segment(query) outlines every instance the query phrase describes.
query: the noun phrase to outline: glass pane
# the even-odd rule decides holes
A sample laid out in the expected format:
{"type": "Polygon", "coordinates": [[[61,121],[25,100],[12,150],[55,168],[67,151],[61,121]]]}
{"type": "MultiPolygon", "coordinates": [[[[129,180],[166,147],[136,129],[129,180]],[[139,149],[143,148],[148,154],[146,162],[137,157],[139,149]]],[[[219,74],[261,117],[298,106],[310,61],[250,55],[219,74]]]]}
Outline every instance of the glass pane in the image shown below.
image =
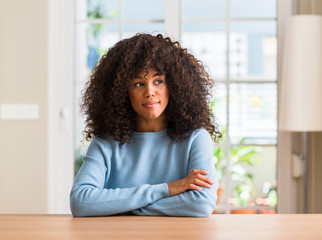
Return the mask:
{"type": "Polygon", "coordinates": [[[218,123],[218,126],[221,132],[226,131],[227,119],[227,94],[226,85],[222,83],[216,83],[213,89],[213,97],[211,106],[214,114],[216,123],[218,123]]]}
{"type": "Polygon", "coordinates": [[[93,19],[99,18],[110,19],[114,19],[118,18],[120,14],[119,5],[119,0],[107,0],[109,1],[103,0],[87,0],[87,17],[93,19]]]}
{"type": "Polygon", "coordinates": [[[85,119],[83,118],[81,113],[80,110],[81,96],[81,92],[84,88],[84,84],[80,83],[76,83],[75,88],[75,116],[74,137],[74,170],[75,168],[74,174],[76,175],[82,163],[82,160],[87,150],[87,148],[89,144],[84,138],[83,134],[82,133],[84,129],[85,125],[84,123],[85,119]]]}
{"type": "Polygon", "coordinates": [[[225,147],[225,138],[222,138],[219,143],[214,143],[213,155],[213,159],[217,174],[219,183],[219,187],[217,191],[218,198],[217,201],[217,208],[215,212],[218,213],[224,213],[226,204],[228,201],[227,197],[231,195],[226,194],[227,187],[226,179],[227,181],[226,174],[226,166],[227,161],[225,147]]]}
{"type": "Polygon", "coordinates": [[[277,50],[276,27],[276,21],[244,21],[240,22],[231,22],[230,45],[230,72],[231,78],[236,80],[240,79],[253,80],[269,80],[276,81],[277,71],[277,50]]]}
{"type": "Polygon", "coordinates": [[[211,107],[213,112],[215,116],[216,123],[218,124],[219,129],[222,134],[222,138],[217,140],[218,142],[214,143],[213,157],[215,166],[216,167],[218,179],[220,184],[219,188],[217,192],[218,196],[216,213],[224,213],[226,204],[228,200],[227,197],[229,196],[225,193],[226,179],[226,166],[227,160],[225,150],[225,146],[227,138],[226,136],[227,122],[227,116],[226,112],[227,106],[227,92],[226,84],[220,83],[216,83],[213,90],[213,97],[211,107]]]}
{"type": "Polygon", "coordinates": [[[242,143],[247,144],[276,144],[277,140],[277,88],[275,83],[265,83],[261,84],[230,84],[229,111],[229,115],[230,127],[229,131],[231,142],[234,144],[238,144],[242,143]]]}
{"type": "Polygon", "coordinates": [[[256,213],[263,213],[268,211],[271,213],[276,213],[275,209],[277,204],[276,185],[276,171],[277,155],[275,146],[264,147],[254,146],[233,146],[230,151],[231,162],[230,167],[231,188],[230,190],[230,204],[235,211],[239,208],[246,208],[250,206],[251,208],[256,209],[256,213]]]}
{"type": "Polygon", "coordinates": [[[123,0],[123,15],[124,19],[136,19],[153,20],[157,20],[164,19],[165,17],[165,1],[163,0],[134,0],[136,1],[130,0],[123,0]]]}
{"type": "Polygon", "coordinates": [[[275,18],[277,14],[277,1],[275,0],[230,0],[230,11],[231,17],[256,17],[265,18],[263,17],[271,18],[275,18]]]}
{"type": "Polygon", "coordinates": [[[225,23],[221,22],[184,22],[182,28],[182,46],[190,51],[193,55],[204,63],[207,67],[212,78],[216,79],[224,79],[226,76],[226,53],[227,49],[226,38],[226,27],[225,23]]]}
{"type": "Polygon", "coordinates": [[[92,69],[103,54],[119,40],[119,28],[118,24],[78,24],[76,28],[76,38],[77,36],[76,47],[77,51],[76,52],[76,81],[81,82],[86,80],[92,69]]]}
{"type": "Polygon", "coordinates": [[[75,41],[75,69],[76,67],[75,76],[75,80],[78,82],[82,82],[86,80],[89,74],[90,70],[87,65],[88,46],[87,41],[87,24],[77,24],[76,27],[75,35],[75,39],[77,39],[77,41],[75,41]]]}
{"type": "Polygon", "coordinates": [[[226,13],[226,0],[198,0],[200,1],[192,0],[183,0],[181,1],[182,11],[182,17],[185,18],[198,18],[221,17],[225,17],[226,13]]]}
{"type": "Polygon", "coordinates": [[[76,146],[80,146],[82,144],[79,142],[83,140],[83,136],[82,133],[84,129],[85,125],[84,124],[85,119],[83,118],[81,113],[80,111],[81,97],[82,91],[84,88],[85,84],[83,83],[76,83],[75,86],[75,119],[77,119],[75,122],[75,126],[74,137],[76,145],[76,146]]]}
{"type": "Polygon", "coordinates": [[[124,24],[124,31],[122,37],[123,38],[128,38],[133,36],[138,33],[149,33],[155,35],[159,33],[163,33],[165,28],[164,23],[126,23],[128,24],[124,24]]]}

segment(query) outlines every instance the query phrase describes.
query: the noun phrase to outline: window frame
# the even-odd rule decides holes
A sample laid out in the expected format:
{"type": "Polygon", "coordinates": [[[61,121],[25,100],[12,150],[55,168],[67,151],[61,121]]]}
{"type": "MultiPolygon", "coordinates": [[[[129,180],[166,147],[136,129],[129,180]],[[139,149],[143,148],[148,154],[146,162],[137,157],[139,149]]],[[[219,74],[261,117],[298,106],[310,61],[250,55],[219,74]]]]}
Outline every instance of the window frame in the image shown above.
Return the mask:
{"type": "Polygon", "coordinates": [[[74,90],[73,86],[74,70],[74,1],[54,0],[49,0],[48,3],[48,100],[47,124],[48,128],[48,172],[47,183],[48,187],[47,196],[47,213],[52,214],[63,214],[70,213],[69,206],[69,195],[73,181],[74,158],[73,147],[73,120],[74,122],[73,114],[74,90]]]}

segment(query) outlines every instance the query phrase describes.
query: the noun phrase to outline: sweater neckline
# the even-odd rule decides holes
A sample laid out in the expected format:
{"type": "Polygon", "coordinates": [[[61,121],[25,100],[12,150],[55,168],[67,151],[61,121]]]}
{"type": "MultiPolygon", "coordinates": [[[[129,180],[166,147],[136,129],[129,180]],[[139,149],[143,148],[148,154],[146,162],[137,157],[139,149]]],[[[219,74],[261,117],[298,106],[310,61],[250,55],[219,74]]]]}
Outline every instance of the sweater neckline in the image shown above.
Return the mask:
{"type": "Polygon", "coordinates": [[[133,133],[133,137],[136,138],[144,138],[146,137],[151,138],[155,138],[162,137],[167,135],[167,129],[163,129],[163,130],[155,132],[138,132],[134,131],[133,133]]]}

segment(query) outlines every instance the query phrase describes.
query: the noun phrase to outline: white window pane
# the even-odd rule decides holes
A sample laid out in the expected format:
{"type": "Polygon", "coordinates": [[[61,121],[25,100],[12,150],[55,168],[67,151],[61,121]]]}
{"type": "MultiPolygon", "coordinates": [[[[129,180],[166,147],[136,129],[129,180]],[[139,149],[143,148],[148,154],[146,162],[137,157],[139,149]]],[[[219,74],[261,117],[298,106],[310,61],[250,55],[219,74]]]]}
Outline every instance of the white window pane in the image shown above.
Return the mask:
{"type": "Polygon", "coordinates": [[[277,138],[277,91],[275,83],[265,83],[261,84],[230,84],[229,113],[230,126],[229,131],[231,142],[234,144],[238,144],[242,141],[246,144],[276,144],[277,138]]]}
{"type": "Polygon", "coordinates": [[[218,196],[216,213],[217,212],[222,212],[224,206],[228,200],[227,197],[231,195],[224,194],[226,190],[227,192],[227,181],[226,175],[227,157],[225,147],[225,141],[226,139],[224,134],[223,138],[219,139],[219,142],[214,144],[213,155],[213,159],[219,183],[219,188],[217,192],[218,196]]]}
{"type": "Polygon", "coordinates": [[[119,0],[107,0],[109,1],[103,0],[87,0],[87,17],[93,19],[91,18],[96,18],[113,19],[118,18],[120,14],[119,5],[119,0]]]}
{"type": "Polygon", "coordinates": [[[75,63],[76,67],[75,76],[75,81],[77,82],[81,82],[85,81],[89,73],[89,70],[87,64],[88,47],[87,40],[87,24],[78,24],[77,26],[76,24],[75,38],[78,41],[75,41],[75,49],[76,47],[75,56],[75,63]]]}
{"type": "Polygon", "coordinates": [[[226,14],[226,0],[197,0],[199,1],[193,0],[183,0],[181,1],[182,9],[182,17],[185,18],[195,18],[224,17],[226,14]]]}
{"type": "Polygon", "coordinates": [[[226,169],[225,171],[227,161],[225,147],[225,143],[227,140],[226,132],[227,126],[227,91],[226,84],[222,83],[216,83],[213,89],[212,110],[214,114],[216,123],[218,124],[218,128],[222,135],[222,138],[218,139],[216,143],[214,143],[213,158],[217,173],[218,179],[220,183],[220,188],[219,192],[220,196],[218,202],[217,201],[218,207],[217,212],[220,212],[223,207],[228,200],[223,193],[221,189],[225,189],[226,185],[225,177],[226,173],[226,169]]]}
{"type": "Polygon", "coordinates": [[[89,145],[89,142],[85,140],[83,133],[85,126],[84,121],[85,123],[85,118],[82,117],[82,113],[80,111],[81,97],[81,93],[84,88],[84,84],[82,83],[76,83],[75,86],[75,95],[74,93],[75,98],[74,102],[75,106],[74,113],[74,117],[75,121],[74,126],[74,163],[75,161],[74,168],[74,174],[76,175],[82,163],[82,160],[85,155],[86,152],[89,145]]]}
{"type": "Polygon", "coordinates": [[[119,24],[78,24],[76,28],[76,39],[77,37],[76,45],[77,49],[76,54],[76,69],[77,67],[76,76],[76,81],[81,82],[86,80],[92,69],[103,54],[119,40],[119,24]]]}
{"type": "Polygon", "coordinates": [[[240,22],[231,22],[230,45],[230,74],[232,79],[261,80],[269,80],[276,81],[277,73],[277,50],[276,27],[276,21],[240,21],[240,22]]]}
{"type": "Polygon", "coordinates": [[[134,0],[136,1],[130,0],[123,0],[123,15],[124,19],[140,19],[149,20],[164,19],[165,17],[165,1],[163,0],[134,0]]]}
{"type": "Polygon", "coordinates": [[[183,47],[187,48],[192,54],[204,63],[208,69],[211,76],[214,80],[220,79],[224,79],[226,76],[226,54],[227,48],[226,39],[226,27],[225,23],[221,22],[184,22],[182,28],[182,43],[183,47]]]}
{"type": "Polygon", "coordinates": [[[83,138],[82,132],[83,132],[85,126],[84,122],[85,120],[82,116],[82,114],[80,110],[81,99],[82,93],[83,88],[84,90],[85,84],[83,83],[75,83],[75,92],[74,97],[75,95],[75,102],[74,100],[75,106],[75,128],[74,135],[75,143],[75,147],[79,147],[83,138]]]}
{"type": "Polygon", "coordinates": [[[231,17],[244,17],[251,18],[249,17],[271,18],[275,18],[277,14],[277,1],[275,0],[230,0],[230,11],[231,17]]]}
{"type": "Polygon", "coordinates": [[[230,197],[230,203],[232,207],[245,207],[250,206],[254,207],[256,206],[260,209],[266,210],[270,210],[276,213],[276,205],[277,201],[276,190],[276,169],[277,155],[275,146],[260,147],[258,146],[233,146],[230,151],[231,164],[230,165],[230,170],[231,188],[228,189],[230,197]]]}
{"type": "Polygon", "coordinates": [[[212,110],[214,114],[216,123],[218,124],[219,129],[221,132],[226,130],[227,126],[227,91],[226,84],[220,83],[216,83],[213,89],[212,110]]]}
{"type": "Polygon", "coordinates": [[[133,36],[138,33],[147,33],[155,35],[161,33],[163,33],[165,28],[164,23],[125,23],[123,27],[123,31],[122,38],[128,38],[133,36]]]}

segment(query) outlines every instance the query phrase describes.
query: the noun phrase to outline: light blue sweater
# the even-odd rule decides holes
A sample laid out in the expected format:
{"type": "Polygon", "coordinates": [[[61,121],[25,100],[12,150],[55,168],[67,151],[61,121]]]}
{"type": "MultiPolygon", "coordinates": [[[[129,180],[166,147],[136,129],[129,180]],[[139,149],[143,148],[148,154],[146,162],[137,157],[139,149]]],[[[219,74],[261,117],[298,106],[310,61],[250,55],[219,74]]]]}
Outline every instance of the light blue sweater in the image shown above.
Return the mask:
{"type": "Polygon", "coordinates": [[[111,139],[105,140],[94,137],[83,160],[83,164],[74,181],[70,197],[71,212],[75,217],[88,216],[103,216],[119,214],[183,216],[205,217],[210,215],[215,208],[217,197],[218,182],[212,156],[212,141],[207,131],[203,129],[193,131],[189,138],[178,141],[172,141],[168,136],[165,129],[159,132],[136,132],[132,135],[134,142],[129,145],[125,144],[120,147],[118,142],[111,139]],[[203,169],[209,172],[208,177],[215,182],[210,189],[203,187],[203,191],[195,190],[189,190],[181,194],[170,197],[167,183],[184,178],[194,169],[203,169]]]}

